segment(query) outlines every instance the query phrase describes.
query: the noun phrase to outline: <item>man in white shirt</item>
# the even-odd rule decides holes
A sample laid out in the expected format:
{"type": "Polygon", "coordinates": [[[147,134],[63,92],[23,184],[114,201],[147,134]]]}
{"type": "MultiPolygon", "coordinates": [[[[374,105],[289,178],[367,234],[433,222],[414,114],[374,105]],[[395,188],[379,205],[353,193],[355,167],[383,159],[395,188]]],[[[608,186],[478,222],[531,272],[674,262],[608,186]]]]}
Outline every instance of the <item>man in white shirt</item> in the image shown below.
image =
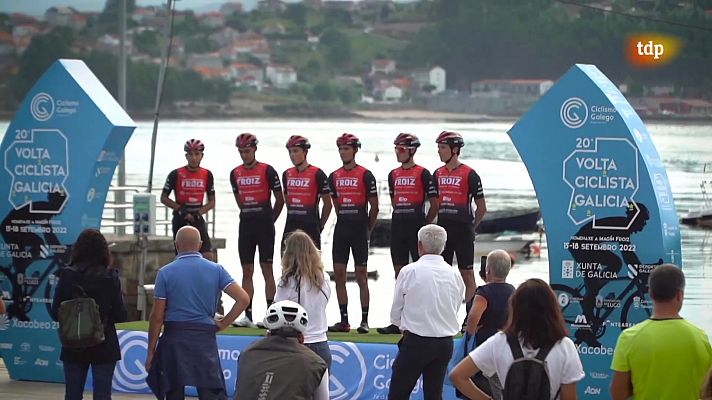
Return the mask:
{"type": "Polygon", "coordinates": [[[441,399],[445,374],[453,349],[453,337],[460,329],[457,313],[464,299],[465,284],[459,271],[444,261],[441,255],[447,240],[447,234],[444,228],[430,223],[418,230],[418,244],[419,260],[406,266],[401,270],[396,282],[391,313],[391,323],[399,327],[404,334],[398,344],[399,352],[392,366],[392,375],[388,399],[393,400],[408,399],[420,375],[423,374],[423,394],[425,400],[441,399]]]}

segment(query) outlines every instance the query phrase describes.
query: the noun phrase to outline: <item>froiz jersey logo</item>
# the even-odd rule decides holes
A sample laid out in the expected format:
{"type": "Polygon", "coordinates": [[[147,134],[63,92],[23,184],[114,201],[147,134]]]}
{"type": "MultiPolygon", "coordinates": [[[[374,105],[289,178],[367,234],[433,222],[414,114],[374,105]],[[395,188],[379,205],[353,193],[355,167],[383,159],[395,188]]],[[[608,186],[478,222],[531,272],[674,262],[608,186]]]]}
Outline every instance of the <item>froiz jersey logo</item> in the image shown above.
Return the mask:
{"type": "Polygon", "coordinates": [[[345,343],[330,343],[329,347],[332,354],[333,363],[341,364],[340,371],[347,371],[349,375],[347,379],[352,382],[354,376],[358,376],[358,384],[355,392],[349,393],[346,386],[340,382],[346,377],[339,378],[338,374],[330,374],[329,395],[331,400],[355,400],[360,399],[365,385],[367,370],[364,358],[361,352],[354,343],[343,342],[345,343]]]}
{"type": "Polygon", "coordinates": [[[244,177],[239,177],[238,180],[238,185],[242,186],[253,185],[259,185],[261,180],[259,176],[246,176],[244,177]]]}
{"type": "Polygon", "coordinates": [[[566,126],[573,129],[579,128],[584,125],[588,117],[588,105],[580,98],[573,97],[566,100],[562,105],[560,111],[560,116],[563,123],[566,126]]]}
{"type": "Polygon", "coordinates": [[[445,177],[440,176],[438,180],[439,185],[443,186],[447,185],[456,186],[460,186],[462,178],[461,177],[443,176],[445,177]]]}
{"type": "Polygon", "coordinates": [[[310,180],[307,178],[288,178],[287,181],[287,187],[295,187],[304,188],[309,187],[310,180]]]}
{"type": "Polygon", "coordinates": [[[204,186],[204,181],[200,179],[186,179],[182,181],[181,186],[184,188],[203,188],[204,186]]]}
{"type": "Polygon", "coordinates": [[[416,182],[416,178],[414,177],[399,177],[395,179],[394,185],[397,186],[406,186],[410,187],[415,186],[416,182]]]}
{"type": "Polygon", "coordinates": [[[48,93],[40,92],[33,97],[31,101],[30,110],[32,117],[38,121],[43,122],[48,120],[51,118],[55,111],[53,98],[48,93]]]}
{"type": "Polygon", "coordinates": [[[339,187],[358,187],[358,178],[337,178],[336,181],[336,186],[339,187]]]}

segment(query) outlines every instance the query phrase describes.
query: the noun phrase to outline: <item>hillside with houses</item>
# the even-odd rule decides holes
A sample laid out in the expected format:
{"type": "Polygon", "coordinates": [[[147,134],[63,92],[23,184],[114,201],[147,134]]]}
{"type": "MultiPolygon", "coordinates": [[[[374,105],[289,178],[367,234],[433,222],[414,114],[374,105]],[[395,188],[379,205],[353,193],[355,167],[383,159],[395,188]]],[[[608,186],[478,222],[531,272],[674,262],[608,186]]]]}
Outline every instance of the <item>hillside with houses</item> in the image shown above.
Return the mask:
{"type": "MultiPolygon", "coordinates": [[[[311,116],[346,115],[357,109],[417,109],[478,115],[519,116],[553,85],[553,80],[566,69],[562,66],[545,75],[534,67],[529,75],[526,68],[509,68],[501,73],[485,72],[488,68],[469,71],[451,58],[462,58],[456,47],[462,43],[440,42],[439,47],[453,46],[453,56],[427,57],[437,53],[423,37],[424,33],[442,32],[446,2],[426,1],[402,4],[387,0],[338,1],[332,0],[306,0],[301,3],[286,3],[280,0],[261,0],[255,10],[246,13],[240,1],[225,2],[217,12],[175,11],[164,111],[175,116],[233,117],[278,114],[311,116]]],[[[121,42],[118,32],[117,0],[108,0],[102,12],[81,12],[67,6],[50,7],[40,18],[21,14],[0,14],[0,110],[10,114],[39,75],[56,57],[76,57],[84,59],[110,90],[115,90],[118,58],[121,42]]],[[[128,110],[137,115],[151,114],[161,56],[166,47],[167,8],[154,6],[140,7],[130,0],[125,45],[128,61],[128,110]]],[[[623,76],[617,83],[642,116],[712,117],[711,93],[691,90],[670,79],[650,79],[639,81],[623,76]]],[[[598,1],[604,7],[616,7],[616,1],[598,1]]],[[[477,59],[472,62],[473,67],[488,61],[477,59]]],[[[565,9],[573,20],[581,17],[565,9]]]]}

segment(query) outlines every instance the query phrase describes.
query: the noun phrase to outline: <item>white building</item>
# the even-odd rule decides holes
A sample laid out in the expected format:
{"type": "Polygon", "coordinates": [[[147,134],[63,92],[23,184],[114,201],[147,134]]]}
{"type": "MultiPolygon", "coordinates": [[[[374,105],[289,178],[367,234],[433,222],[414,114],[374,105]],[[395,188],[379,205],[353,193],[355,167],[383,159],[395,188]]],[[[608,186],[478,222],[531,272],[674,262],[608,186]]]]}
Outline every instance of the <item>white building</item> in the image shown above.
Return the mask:
{"type": "Polygon", "coordinates": [[[435,88],[430,92],[434,94],[442,92],[446,90],[446,72],[441,66],[435,66],[431,68],[414,71],[412,77],[418,89],[421,90],[426,86],[432,86],[435,88]]]}
{"type": "Polygon", "coordinates": [[[293,84],[297,82],[297,74],[293,67],[289,66],[271,64],[266,67],[265,72],[265,77],[271,82],[273,87],[281,89],[287,89],[293,84]]]}
{"type": "Polygon", "coordinates": [[[474,94],[487,93],[492,95],[509,94],[531,96],[537,98],[544,94],[547,90],[553,86],[553,81],[541,79],[490,79],[474,82],[471,86],[471,92],[474,94]]]}

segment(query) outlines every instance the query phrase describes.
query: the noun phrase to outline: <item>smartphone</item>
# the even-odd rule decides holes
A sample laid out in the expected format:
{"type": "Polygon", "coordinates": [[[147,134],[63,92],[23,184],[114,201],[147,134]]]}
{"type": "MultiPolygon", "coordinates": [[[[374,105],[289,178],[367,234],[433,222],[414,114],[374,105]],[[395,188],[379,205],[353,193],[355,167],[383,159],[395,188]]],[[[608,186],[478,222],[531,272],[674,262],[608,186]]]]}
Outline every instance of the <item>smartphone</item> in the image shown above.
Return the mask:
{"type": "Polygon", "coordinates": [[[487,256],[481,256],[481,262],[479,274],[482,279],[485,280],[486,278],[486,266],[487,256]]]}

